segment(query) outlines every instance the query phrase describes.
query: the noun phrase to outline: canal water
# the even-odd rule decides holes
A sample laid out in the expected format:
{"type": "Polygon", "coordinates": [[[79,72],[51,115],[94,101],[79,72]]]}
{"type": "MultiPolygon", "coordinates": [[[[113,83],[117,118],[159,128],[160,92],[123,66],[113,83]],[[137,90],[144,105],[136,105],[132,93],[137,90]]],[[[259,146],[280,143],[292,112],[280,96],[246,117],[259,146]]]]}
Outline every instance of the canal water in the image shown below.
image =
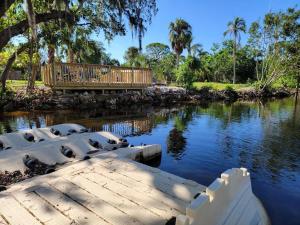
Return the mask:
{"type": "Polygon", "coordinates": [[[273,225],[300,225],[300,103],[296,104],[293,98],[263,102],[237,102],[233,104],[215,103],[193,106],[187,105],[168,108],[156,108],[145,106],[118,110],[114,109],[108,110],[96,109],[87,111],[27,112],[16,112],[0,114],[0,133],[12,132],[28,128],[41,127],[67,122],[78,123],[90,128],[95,131],[103,130],[115,132],[126,137],[133,145],[156,143],[161,144],[163,149],[162,160],[153,162],[153,166],[188,179],[192,179],[207,186],[225,170],[234,167],[245,167],[250,170],[254,193],[261,199],[271,219],[273,225]]]}

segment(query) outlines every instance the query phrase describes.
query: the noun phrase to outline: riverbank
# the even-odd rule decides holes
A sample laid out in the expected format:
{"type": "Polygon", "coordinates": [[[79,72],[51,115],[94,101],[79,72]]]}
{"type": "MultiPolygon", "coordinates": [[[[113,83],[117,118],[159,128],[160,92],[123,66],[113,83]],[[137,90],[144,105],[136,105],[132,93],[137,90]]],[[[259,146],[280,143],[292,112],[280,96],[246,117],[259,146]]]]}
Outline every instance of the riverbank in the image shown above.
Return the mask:
{"type": "Polygon", "coordinates": [[[287,97],[293,94],[292,90],[282,89],[276,89],[269,91],[260,92],[250,88],[248,89],[234,90],[229,88],[225,90],[216,90],[208,87],[204,87],[198,90],[187,91],[183,88],[177,87],[153,86],[146,89],[142,92],[136,91],[132,91],[124,93],[120,93],[112,92],[108,94],[102,94],[95,91],[89,91],[75,92],[64,94],[60,91],[53,92],[50,88],[44,87],[38,87],[29,95],[27,94],[25,89],[20,89],[15,92],[9,93],[3,96],[0,104],[0,108],[2,111],[23,110],[39,110],[62,109],[69,109],[78,108],[85,109],[98,107],[107,108],[115,108],[119,106],[122,106],[138,104],[148,104],[156,106],[166,106],[178,103],[194,103],[201,102],[224,101],[233,102],[239,100],[253,100],[265,98],[280,98],[287,97]]]}

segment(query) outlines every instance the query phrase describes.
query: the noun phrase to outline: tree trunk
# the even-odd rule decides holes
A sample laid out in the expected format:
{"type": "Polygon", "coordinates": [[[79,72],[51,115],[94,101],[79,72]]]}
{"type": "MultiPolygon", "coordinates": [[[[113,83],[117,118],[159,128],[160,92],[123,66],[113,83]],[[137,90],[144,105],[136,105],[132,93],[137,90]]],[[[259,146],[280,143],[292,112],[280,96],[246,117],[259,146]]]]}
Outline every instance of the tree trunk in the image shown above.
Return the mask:
{"type": "Polygon", "coordinates": [[[68,62],[70,63],[74,63],[75,62],[74,57],[74,52],[71,47],[70,45],[68,48],[68,62]]]}
{"type": "Polygon", "coordinates": [[[138,36],[139,42],[139,53],[142,53],[142,35],[143,34],[139,33],[139,38],[138,36]]]}
{"type": "Polygon", "coordinates": [[[39,68],[37,65],[31,65],[31,69],[29,74],[28,81],[27,92],[29,92],[29,93],[34,89],[36,78],[39,68]]]}
{"type": "Polygon", "coordinates": [[[298,98],[300,85],[300,73],[297,78],[297,82],[296,91],[296,100],[298,98]]]}
{"type": "Polygon", "coordinates": [[[35,15],[33,7],[32,2],[31,0],[26,0],[27,12],[28,22],[31,29],[31,33],[33,41],[36,41],[37,37],[36,28],[36,22],[35,15]]]}
{"type": "Polygon", "coordinates": [[[23,52],[27,48],[28,48],[29,45],[27,44],[25,44],[21,46],[16,52],[12,54],[8,60],[4,69],[2,73],[1,78],[2,91],[4,92],[6,89],[6,81],[8,77],[11,67],[14,62],[16,58],[16,54],[17,55],[23,52]]]}
{"type": "Polygon", "coordinates": [[[50,64],[54,63],[55,57],[55,48],[53,46],[49,45],[48,46],[48,63],[50,64]]]}
{"type": "Polygon", "coordinates": [[[257,57],[255,61],[256,63],[256,68],[255,66],[256,70],[256,73],[257,81],[259,81],[259,73],[258,62],[257,57]]]}
{"type": "Polygon", "coordinates": [[[233,56],[233,84],[237,83],[236,82],[236,36],[234,41],[233,56]]]}

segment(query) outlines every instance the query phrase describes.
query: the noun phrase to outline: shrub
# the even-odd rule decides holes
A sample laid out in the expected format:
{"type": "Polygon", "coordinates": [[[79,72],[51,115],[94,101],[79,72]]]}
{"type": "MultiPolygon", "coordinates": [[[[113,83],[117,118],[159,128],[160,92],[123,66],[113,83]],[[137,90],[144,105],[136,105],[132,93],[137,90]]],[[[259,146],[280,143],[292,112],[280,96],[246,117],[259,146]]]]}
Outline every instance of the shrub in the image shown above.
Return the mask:
{"type": "Polygon", "coordinates": [[[200,66],[200,61],[194,57],[188,56],[184,63],[179,66],[177,70],[176,68],[176,74],[177,82],[183,86],[188,89],[191,89],[196,78],[195,74],[196,70],[198,70],[200,66]]]}
{"type": "Polygon", "coordinates": [[[225,88],[226,91],[234,91],[234,88],[231,86],[230,85],[226,85],[225,88]]]}

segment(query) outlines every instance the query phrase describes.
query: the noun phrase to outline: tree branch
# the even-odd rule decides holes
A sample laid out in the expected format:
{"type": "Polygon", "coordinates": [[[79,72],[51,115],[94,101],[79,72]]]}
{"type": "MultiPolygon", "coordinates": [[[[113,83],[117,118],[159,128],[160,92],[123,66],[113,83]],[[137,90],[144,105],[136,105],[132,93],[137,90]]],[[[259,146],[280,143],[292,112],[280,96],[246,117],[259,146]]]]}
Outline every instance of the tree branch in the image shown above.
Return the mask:
{"type": "MultiPolygon", "coordinates": [[[[2,50],[12,37],[16,36],[23,33],[29,28],[29,24],[27,19],[24,20],[15,25],[13,25],[5,29],[0,32],[0,51],[2,50]]],[[[40,14],[36,14],[36,24],[42,23],[43,22],[47,22],[54,19],[65,19],[68,21],[74,21],[74,16],[68,12],[64,11],[53,10],[52,12],[40,14]]]]}
{"type": "Polygon", "coordinates": [[[20,47],[12,54],[8,60],[4,69],[1,76],[2,91],[5,91],[6,85],[6,81],[8,77],[10,69],[16,58],[16,55],[18,55],[22,53],[24,51],[29,47],[29,43],[25,43],[27,44],[20,45],[22,46],[20,47]]]}
{"type": "Polygon", "coordinates": [[[93,23],[88,22],[86,23],[77,24],[77,26],[84,26],[91,25],[93,23]]]}

